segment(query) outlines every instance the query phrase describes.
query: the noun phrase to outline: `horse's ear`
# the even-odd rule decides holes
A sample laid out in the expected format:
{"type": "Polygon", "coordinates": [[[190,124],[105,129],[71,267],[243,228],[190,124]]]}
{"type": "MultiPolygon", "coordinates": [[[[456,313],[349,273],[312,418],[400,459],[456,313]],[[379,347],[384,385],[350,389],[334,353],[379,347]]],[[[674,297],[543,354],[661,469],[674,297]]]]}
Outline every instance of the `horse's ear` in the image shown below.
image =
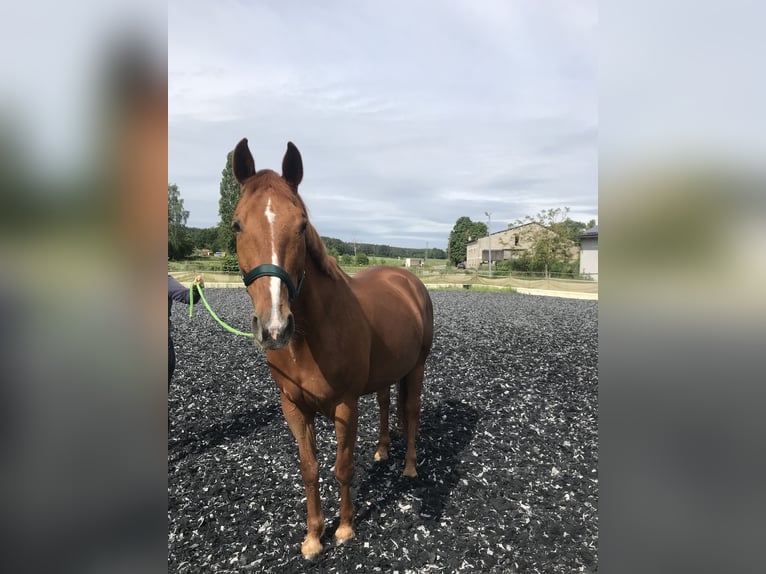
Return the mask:
{"type": "Polygon", "coordinates": [[[234,175],[237,181],[241,184],[250,177],[255,174],[255,169],[254,160],[248,146],[248,142],[247,138],[243,138],[234,149],[232,161],[232,166],[234,175]]]}
{"type": "Polygon", "coordinates": [[[282,177],[296,190],[302,180],[303,174],[303,169],[301,156],[299,151],[295,145],[291,142],[288,142],[286,154],[283,159],[282,168],[282,177]]]}

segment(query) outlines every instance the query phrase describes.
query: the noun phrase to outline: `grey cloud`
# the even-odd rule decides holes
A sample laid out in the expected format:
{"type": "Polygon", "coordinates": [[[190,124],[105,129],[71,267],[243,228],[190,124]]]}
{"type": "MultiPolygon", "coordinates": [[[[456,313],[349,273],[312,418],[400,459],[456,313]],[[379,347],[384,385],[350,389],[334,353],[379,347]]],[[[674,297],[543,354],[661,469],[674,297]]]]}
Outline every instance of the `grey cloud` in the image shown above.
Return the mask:
{"type": "Polygon", "coordinates": [[[331,5],[297,7],[290,5],[233,5],[229,30],[215,27],[216,10],[199,5],[178,10],[171,1],[169,52],[169,178],[180,187],[193,226],[216,225],[218,186],[226,155],[239,139],[247,136],[258,168],[279,169],[287,140],[294,141],[303,155],[305,174],[301,190],[321,235],[402,246],[425,244],[445,249],[450,228],[461,215],[480,220],[487,209],[501,217],[521,217],[551,206],[578,205],[596,217],[597,130],[593,17],[595,5],[550,16],[535,8],[511,9],[504,3],[482,3],[481,11],[449,1],[436,10],[427,4],[392,2],[383,12],[363,3],[341,10],[331,5]],[[255,19],[265,24],[256,41],[244,33],[255,19]]]}

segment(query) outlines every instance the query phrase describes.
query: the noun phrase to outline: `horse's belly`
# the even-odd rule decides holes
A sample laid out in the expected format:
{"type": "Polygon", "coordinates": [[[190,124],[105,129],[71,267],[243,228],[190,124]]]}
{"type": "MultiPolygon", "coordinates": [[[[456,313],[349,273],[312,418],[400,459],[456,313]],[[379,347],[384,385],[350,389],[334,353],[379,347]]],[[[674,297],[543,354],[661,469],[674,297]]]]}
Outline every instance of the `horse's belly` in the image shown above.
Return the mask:
{"type": "Polygon", "coordinates": [[[385,386],[393,384],[399,381],[414,369],[417,364],[420,354],[420,347],[411,347],[403,350],[395,355],[385,352],[380,352],[376,353],[374,349],[371,354],[370,361],[370,371],[365,393],[369,393],[374,392],[385,386]]]}

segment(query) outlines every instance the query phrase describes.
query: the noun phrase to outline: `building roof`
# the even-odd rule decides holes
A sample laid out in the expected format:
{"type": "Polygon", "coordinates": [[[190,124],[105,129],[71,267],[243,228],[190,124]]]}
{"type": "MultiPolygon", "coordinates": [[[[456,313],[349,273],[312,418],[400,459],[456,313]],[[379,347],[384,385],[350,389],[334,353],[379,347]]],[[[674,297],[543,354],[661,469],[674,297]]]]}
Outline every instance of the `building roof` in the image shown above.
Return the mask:
{"type": "Polygon", "coordinates": [[[598,237],[598,225],[584,231],[580,236],[581,238],[588,237],[598,237]]]}

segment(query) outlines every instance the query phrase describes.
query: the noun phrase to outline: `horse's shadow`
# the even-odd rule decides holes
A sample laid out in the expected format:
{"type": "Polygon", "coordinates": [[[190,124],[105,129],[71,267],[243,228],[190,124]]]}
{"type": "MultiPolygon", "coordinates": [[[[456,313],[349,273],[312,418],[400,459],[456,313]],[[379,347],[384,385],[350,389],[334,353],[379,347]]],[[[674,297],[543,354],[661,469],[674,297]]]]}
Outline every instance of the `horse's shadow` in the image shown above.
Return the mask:
{"type": "Polygon", "coordinates": [[[277,403],[271,403],[236,414],[220,422],[198,431],[191,428],[188,432],[188,437],[169,441],[168,450],[171,457],[170,462],[178,462],[188,456],[200,454],[224,442],[250,435],[259,429],[272,423],[275,417],[281,414],[281,409],[277,403]]]}
{"type": "Polygon", "coordinates": [[[417,444],[418,458],[418,477],[414,479],[402,477],[403,461],[406,443],[403,437],[392,436],[391,457],[387,462],[374,463],[358,485],[361,501],[357,502],[358,511],[356,521],[360,525],[375,518],[381,509],[411,493],[417,503],[415,511],[423,522],[434,522],[440,520],[452,492],[461,476],[460,467],[460,453],[470,444],[480,412],[472,406],[456,401],[447,401],[422,412],[417,444]],[[376,498],[374,493],[381,493],[376,498]]]}

